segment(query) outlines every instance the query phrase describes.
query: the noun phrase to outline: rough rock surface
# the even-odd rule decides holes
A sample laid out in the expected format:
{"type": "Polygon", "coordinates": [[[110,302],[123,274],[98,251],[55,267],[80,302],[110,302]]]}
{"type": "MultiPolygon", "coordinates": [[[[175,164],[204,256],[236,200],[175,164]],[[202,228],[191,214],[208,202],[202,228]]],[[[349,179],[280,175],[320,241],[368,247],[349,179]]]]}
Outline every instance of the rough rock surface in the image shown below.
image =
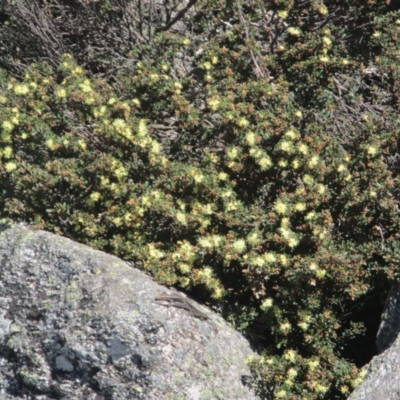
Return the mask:
{"type": "Polygon", "coordinates": [[[350,396],[348,400],[400,400],[400,338],[399,334],[400,330],[400,284],[396,283],[390,290],[385,306],[380,327],[378,333],[376,342],[379,355],[373,358],[367,368],[367,374],[364,380],[355,390],[350,396]]]}
{"type": "Polygon", "coordinates": [[[0,225],[0,396],[1,400],[16,399],[85,399],[89,400],[114,399],[211,399],[257,399],[256,395],[246,383],[250,374],[245,362],[246,357],[253,354],[247,342],[212,311],[201,308],[212,320],[202,320],[194,317],[184,309],[160,305],[154,302],[155,296],[166,289],[154,282],[151,278],[117,258],[44,231],[36,231],[21,225],[8,226],[0,225]]]}

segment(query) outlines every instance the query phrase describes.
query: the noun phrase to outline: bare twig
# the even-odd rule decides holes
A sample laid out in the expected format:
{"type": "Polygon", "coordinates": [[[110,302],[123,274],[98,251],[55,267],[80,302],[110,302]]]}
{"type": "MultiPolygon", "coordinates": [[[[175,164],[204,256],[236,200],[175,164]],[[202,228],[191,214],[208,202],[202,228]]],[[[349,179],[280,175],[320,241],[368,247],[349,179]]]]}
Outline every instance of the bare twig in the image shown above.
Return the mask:
{"type": "Polygon", "coordinates": [[[176,23],[184,17],[184,16],[187,12],[197,1],[198,0],[190,0],[187,5],[176,14],[174,18],[173,18],[164,26],[156,29],[157,32],[164,31],[168,30],[169,29],[176,23]]]}
{"type": "MultiPolygon", "coordinates": [[[[250,44],[250,38],[247,23],[243,15],[242,8],[241,10],[240,0],[237,0],[237,4],[239,16],[243,26],[245,30],[246,40],[247,44],[250,44]]],[[[255,67],[255,75],[258,77],[265,77],[266,75],[264,68],[261,68],[257,61],[257,60],[252,49],[249,49],[252,60],[255,67]]]]}

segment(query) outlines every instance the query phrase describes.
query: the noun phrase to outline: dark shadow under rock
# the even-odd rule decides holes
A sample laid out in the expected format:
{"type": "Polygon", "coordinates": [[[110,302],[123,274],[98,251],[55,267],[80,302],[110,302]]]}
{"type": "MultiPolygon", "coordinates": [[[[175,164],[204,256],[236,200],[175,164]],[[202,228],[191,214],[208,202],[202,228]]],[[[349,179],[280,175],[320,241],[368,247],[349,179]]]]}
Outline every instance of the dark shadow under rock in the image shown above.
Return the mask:
{"type": "Polygon", "coordinates": [[[389,293],[385,306],[376,342],[379,355],[373,358],[366,368],[366,374],[364,379],[349,397],[349,400],[400,400],[400,339],[399,335],[400,329],[400,283],[393,285],[389,293]]]}

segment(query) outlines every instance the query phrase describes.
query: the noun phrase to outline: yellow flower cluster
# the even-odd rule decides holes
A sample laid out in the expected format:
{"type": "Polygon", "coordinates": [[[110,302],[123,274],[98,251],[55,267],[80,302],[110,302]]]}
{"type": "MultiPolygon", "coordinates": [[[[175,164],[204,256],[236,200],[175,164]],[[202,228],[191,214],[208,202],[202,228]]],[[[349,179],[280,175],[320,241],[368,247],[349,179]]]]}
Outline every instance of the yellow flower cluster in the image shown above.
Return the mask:
{"type": "Polygon", "coordinates": [[[314,371],[320,364],[319,360],[317,359],[313,359],[308,362],[308,367],[310,371],[314,371]]]}
{"type": "Polygon", "coordinates": [[[183,241],[178,241],[177,244],[178,247],[176,251],[171,256],[174,261],[181,260],[191,263],[196,259],[196,248],[187,241],[185,240],[183,241]]]}
{"type": "Polygon", "coordinates": [[[89,80],[87,79],[85,79],[83,83],[81,83],[78,85],[82,90],[85,93],[91,93],[92,91],[91,84],[89,80]]]}
{"type": "Polygon", "coordinates": [[[205,284],[208,288],[212,290],[212,296],[216,299],[220,298],[224,295],[224,290],[221,286],[218,280],[214,276],[214,274],[212,268],[208,266],[204,266],[198,273],[201,282],[205,284]]]}
{"type": "Polygon", "coordinates": [[[274,208],[277,213],[283,215],[287,213],[288,211],[288,206],[280,199],[278,199],[275,203],[274,208]]]}
{"type": "Polygon", "coordinates": [[[285,334],[286,334],[290,331],[292,327],[290,323],[286,321],[281,324],[280,323],[279,330],[285,334]]]}
{"type": "Polygon", "coordinates": [[[151,259],[153,259],[157,260],[165,257],[165,253],[157,249],[154,244],[150,243],[148,245],[147,243],[147,248],[148,254],[151,259]]]}
{"type": "Polygon", "coordinates": [[[297,325],[303,330],[306,331],[308,328],[312,319],[311,315],[308,314],[303,312],[300,312],[299,315],[300,321],[297,325]]]}
{"type": "Polygon", "coordinates": [[[192,170],[191,168],[190,174],[192,177],[195,183],[198,184],[204,181],[204,176],[200,171],[200,170],[193,168],[192,170]]]}
{"type": "Polygon", "coordinates": [[[112,125],[118,133],[130,140],[132,140],[133,137],[131,129],[122,118],[116,118],[112,123],[112,125]]]}
{"type": "Polygon", "coordinates": [[[198,239],[198,243],[201,248],[206,249],[211,249],[215,246],[214,245],[212,238],[208,237],[201,237],[198,239]]]}
{"type": "Polygon", "coordinates": [[[260,307],[262,311],[263,310],[266,311],[268,309],[272,307],[273,303],[273,299],[271,298],[266,298],[268,299],[264,299],[260,307]]]}
{"type": "Polygon", "coordinates": [[[275,396],[276,396],[277,399],[284,399],[288,397],[288,393],[285,390],[281,389],[282,390],[277,391],[275,396]]]}
{"type": "Polygon", "coordinates": [[[260,243],[262,239],[259,231],[252,231],[247,237],[247,241],[251,246],[255,246],[259,244],[260,243]]]}
{"type": "Polygon", "coordinates": [[[243,258],[248,264],[254,267],[263,267],[265,264],[265,260],[261,257],[263,256],[254,256],[248,257],[248,255],[244,255],[243,258]]]}
{"type": "Polygon", "coordinates": [[[84,74],[83,73],[83,69],[80,67],[79,66],[75,67],[72,71],[72,74],[76,76],[84,74]]]}
{"type": "Polygon", "coordinates": [[[368,145],[370,146],[367,146],[367,154],[372,156],[376,155],[377,151],[378,151],[377,147],[372,145],[368,145]]]}
{"type": "Polygon", "coordinates": [[[60,98],[65,98],[67,97],[67,93],[65,89],[63,88],[62,88],[56,91],[56,93],[57,97],[60,98]]]}
{"type": "Polygon", "coordinates": [[[284,356],[283,354],[284,359],[293,363],[295,362],[297,358],[297,354],[294,350],[290,349],[286,351],[285,350],[284,356]]]}
{"type": "Polygon", "coordinates": [[[235,253],[240,253],[238,254],[245,252],[247,248],[246,243],[244,239],[239,239],[232,243],[232,248],[235,253]]]}
{"type": "Polygon", "coordinates": [[[92,202],[96,202],[100,199],[101,195],[99,192],[92,192],[89,197],[92,202]]]}
{"type": "Polygon", "coordinates": [[[229,175],[228,174],[224,172],[220,172],[218,175],[218,179],[224,181],[226,181],[229,177],[229,175]]]}
{"type": "Polygon", "coordinates": [[[271,159],[267,153],[260,148],[256,146],[252,146],[249,152],[249,153],[255,160],[258,165],[259,165],[261,170],[263,171],[270,168],[273,164],[271,159]]]}
{"type": "Polygon", "coordinates": [[[139,99],[135,98],[131,100],[133,104],[137,107],[140,107],[141,104],[139,99]]]}
{"type": "Polygon", "coordinates": [[[260,167],[261,171],[263,171],[270,168],[273,164],[271,160],[268,155],[264,155],[264,156],[257,159],[256,160],[257,163],[260,167]]]}
{"type": "Polygon", "coordinates": [[[266,252],[268,253],[264,253],[263,256],[266,262],[271,263],[273,263],[277,261],[277,258],[275,254],[270,252],[266,252]]]}
{"type": "Polygon", "coordinates": [[[0,150],[0,155],[5,158],[7,159],[12,157],[13,153],[13,150],[11,146],[6,146],[4,149],[0,150]]]}
{"type": "Polygon", "coordinates": [[[301,34],[301,30],[299,28],[293,27],[289,27],[287,30],[288,33],[293,36],[300,36],[301,34]]]}
{"type": "Polygon", "coordinates": [[[120,179],[121,179],[127,176],[128,174],[126,170],[120,161],[116,159],[113,159],[112,162],[112,171],[117,178],[120,179]]]}
{"type": "Polygon", "coordinates": [[[324,4],[320,4],[317,9],[317,10],[320,14],[324,16],[325,15],[328,13],[328,9],[324,4]]]}
{"type": "Polygon", "coordinates": [[[313,386],[313,390],[317,393],[321,393],[322,394],[326,393],[329,388],[319,383],[317,383],[313,386]]]}
{"type": "Polygon", "coordinates": [[[191,271],[191,265],[183,262],[177,264],[178,267],[181,272],[181,273],[185,274],[189,274],[191,271]]]}
{"type": "Polygon", "coordinates": [[[209,107],[212,111],[216,111],[219,107],[220,105],[220,101],[218,97],[219,96],[214,96],[207,100],[207,103],[209,107]]]}
{"type": "Polygon", "coordinates": [[[293,248],[297,246],[299,242],[299,241],[294,232],[285,226],[281,226],[281,227],[277,229],[279,230],[283,238],[287,243],[289,247],[293,248]]]}
{"type": "Polygon", "coordinates": [[[232,160],[236,159],[239,155],[240,153],[240,149],[237,147],[229,147],[226,152],[228,159],[232,160]]]}
{"type": "Polygon", "coordinates": [[[288,15],[288,11],[286,10],[281,10],[277,12],[279,18],[284,19],[286,19],[288,15]]]}
{"type": "Polygon", "coordinates": [[[177,212],[175,215],[176,220],[182,225],[186,226],[187,224],[187,219],[185,213],[181,212],[177,212]]]}
{"type": "Polygon", "coordinates": [[[107,109],[105,105],[103,105],[96,108],[94,108],[93,113],[94,116],[98,118],[99,117],[101,117],[105,115],[107,109]]]}
{"type": "Polygon", "coordinates": [[[146,121],[143,119],[142,118],[139,122],[139,124],[137,134],[140,137],[146,137],[148,134],[148,130],[146,125],[146,121]]]}
{"type": "Polygon", "coordinates": [[[357,378],[355,379],[351,382],[354,389],[355,388],[364,380],[364,379],[367,374],[368,370],[365,368],[362,368],[358,374],[357,378]]]}
{"type": "Polygon", "coordinates": [[[293,146],[291,142],[284,140],[280,142],[279,147],[281,150],[287,153],[291,153],[293,150],[293,146]]]}
{"type": "Polygon", "coordinates": [[[15,94],[18,95],[25,95],[29,93],[29,89],[28,85],[24,84],[16,84],[13,89],[15,94]]]}
{"type": "Polygon", "coordinates": [[[248,126],[249,125],[249,121],[245,118],[244,117],[240,118],[237,122],[238,126],[244,128],[248,126]]]}
{"type": "Polygon", "coordinates": [[[181,94],[182,87],[183,87],[181,83],[179,82],[175,82],[174,84],[175,92],[177,95],[181,94]]]}
{"type": "Polygon", "coordinates": [[[5,121],[2,122],[2,127],[3,131],[7,132],[11,132],[13,130],[14,126],[10,121],[5,120],[5,121]]]}
{"type": "Polygon", "coordinates": [[[17,168],[17,164],[13,162],[7,162],[9,163],[5,163],[4,167],[5,167],[6,172],[10,173],[16,170],[17,168]]]}

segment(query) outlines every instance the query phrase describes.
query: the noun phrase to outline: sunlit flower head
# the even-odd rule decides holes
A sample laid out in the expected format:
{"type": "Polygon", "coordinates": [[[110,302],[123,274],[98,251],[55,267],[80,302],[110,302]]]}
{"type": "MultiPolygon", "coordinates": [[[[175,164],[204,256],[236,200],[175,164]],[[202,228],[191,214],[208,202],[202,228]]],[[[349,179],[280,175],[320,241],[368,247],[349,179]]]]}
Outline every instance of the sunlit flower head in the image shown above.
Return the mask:
{"type": "Polygon", "coordinates": [[[302,143],[301,142],[298,146],[298,150],[301,154],[306,155],[308,154],[309,150],[308,151],[308,146],[306,144],[302,143]]]}
{"type": "Polygon", "coordinates": [[[230,147],[229,149],[228,147],[227,154],[228,158],[232,160],[236,158],[237,157],[239,153],[239,149],[236,147],[230,147]]]}
{"type": "Polygon", "coordinates": [[[315,156],[312,156],[308,162],[308,166],[311,168],[313,168],[318,165],[319,161],[319,157],[317,155],[313,155],[315,156]]]}
{"type": "Polygon", "coordinates": [[[288,14],[287,10],[280,10],[282,11],[278,11],[277,13],[279,17],[279,18],[284,19],[286,19],[288,15],[288,14]]]}
{"type": "Polygon", "coordinates": [[[90,197],[90,198],[93,202],[97,202],[100,198],[101,196],[99,192],[92,192],[89,197],[90,197]]]}
{"type": "Polygon", "coordinates": [[[6,120],[2,122],[2,127],[5,132],[11,132],[14,127],[12,123],[11,122],[6,120]]]}
{"type": "Polygon", "coordinates": [[[281,324],[280,325],[279,327],[280,331],[281,331],[285,333],[289,332],[291,329],[291,324],[289,322],[285,322],[281,324]]]}
{"type": "Polygon", "coordinates": [[[219,108],[220,102],[219,98],[215,96],[216,97],[211,97],[211,98],[207,100],[207,103],[210,108],[212,111],[216,111],[219,108]]]}
{"type": "Polygon", "coordinates": [[[263,156],[257,160],[257,163],[260,167],[262,171],[263,171],[271,167],[273,164],[269,156],[263,156]]]}
{"type": "Polygon", "coordinates": [[[237,121],[237,123],[238,125],[243,128],[248,126],[249,125],[249,121],[245,118],[243,117],[241,118],[237,121]]]}
{"type": "Polygon", "coordinates": [[[324,36],[322,40],[324,45],[329,46],[332,44],[332,40],[329,37],[325,36],[324,36]]]}
{"type": "Polygon", "coordinates": [[[298,374],[298,373],[294,368],[291,368],[287,371],[288,375],[288,376],[290,379],[294,379],[298,374]]]}
{"type": "Polygon", "coordinates": [[[297,354],[296,353],[294,350],[287,350],[284,354],[284,359],[293,363],[296,361],[297,354]]]}
{"type": "Polygon", "coordinates": [[[13,89],[15,94],[20,95],[25,95],[29,93],[29,87],[27,85],[23,84],[16,84],[13,89]]]}
{"type": "Polygon", "coordinates": [[[312,185],[314,183],[314,179],[311,175],[307,174],[303,176],[303,182],[307,185],[312,185]]]}
{"type": "Polygon", "coordinates": [[[291,152],[293,148],[293,146],[291,142],[287,141],[282,141],[280,144],[279,148],[283,151],[287,152],[291,152]]]}
{"type": "Polygon", "coordinates": [[[371,145],[367,147],[367,153],[370,155],[375,155],[377,152],[377,147],[371,145]]]}
{"type": "Polygon", "coordinates": [[[303,321],[300,322],[296,325],[299,326],[302,330],[306,331],[308,329],[309,325],[307,322],[303,321]]]}
{"type": "Polygon", "coordinates": [[[298,245],[299,241],[296,237],[292,236],[294,237],[290,237],[287,241],[288,246],[292,248],[296,247],[298,245]]]}
{"type": "Polygon", "coordinates": [[[245,137],[246,141],[249,146],[254,146],[256,141],[256,136],[253,131],[252,133],[251,131],[247,133],[245,137]]]}
{"type": "Polygon", "coordinates": [[[288,209],[287,205],[280,199],[278,199],[275,203],[274,208],[277,213],[282,215],[286,213],[288,209]]]}
{"type": "Polygon", "coordinates": [[[224,172],[220,172],[218,175],[218,179],[222,180],[223,181],[227,180],[229,176],[228,175],[228,174],[224,172]]]}
{"type": "Polygon", "coordinates": [[[301,34],[301,30],[298,28],[293,27],[289,27],[287,30],[288,33],[293,36],[300,36],[301,34]]]}
{"type": "Polygon", "coordinates": [[[245,240],[241,239],[240,239],[236,241],[232,244],[232,246],[233,250],[237,253],[242,253],[247,249],[245,240]]]}
{"type": "Polygon", "coordinates": [[[319,4],[318,11],[321,15],[325,15],[329,12],[328,11],[327,7],[323,4],[321,4],[320,6],[319,4]]]}
{"type": "Polygon", "coordinates": [[[261,305],[261,309],[263,310],[266,310],[270,308],[270,306],[271,308],[273,304],[273,300],[272,298],[268,298],[264,300],[263,301],[261,305]]]}
{"type": "Polygon", "coordinates": [[[303,202],[298,202],[294,205],[294,209],[297,211],[304,211],[306,208],[306,204],[303,202]]]}
{"type": "Polygon", "coordinates": [[[292,129],[289,130],[285,132],[285,136],[286,136],[291,139],[293,140],[297,138],[298,134],[292,129]]]}
{"type": "Polygon", "coordinates": [[[187,221],[186,216],[185,214],[181,212],[177,212],[175,216],[177,221],[181,224],[186,226],[187,225],[187,221]]]}
{"type": "Polygon", "coordinates": [[[59,89],[56,93],[57,97],[61,98],[65,98],[67,95],[66,90],[64,89],[59,89]]]}
{"type": "Polygon", "coordinates": [[[319,360],[315,359],[314,360],[310,360],[308,363],[308,368],[309,366],[310,371],[313,371],[320,365],[319,360]]]}
{"type": "Polygon", "coordinates": [[[315,219],[317,215],[315,211],[313,211],[309,212],[305,217],[305,220],[311,221],[311,220],[315,219]]]}
{"type": "Polygon", "coordinates": [[[272,263],[277,261],[276,257],[274,253],[266,252],[268,253],[264,253],[263,256],[266,262],[272,263]]]}
{"type": "Polygon", "coordinates": [[[17,168],[17,164],[13,162],[9,162],[5,164],[4,167],[7,172],[10,173],[16,170],[17,168]]]}

